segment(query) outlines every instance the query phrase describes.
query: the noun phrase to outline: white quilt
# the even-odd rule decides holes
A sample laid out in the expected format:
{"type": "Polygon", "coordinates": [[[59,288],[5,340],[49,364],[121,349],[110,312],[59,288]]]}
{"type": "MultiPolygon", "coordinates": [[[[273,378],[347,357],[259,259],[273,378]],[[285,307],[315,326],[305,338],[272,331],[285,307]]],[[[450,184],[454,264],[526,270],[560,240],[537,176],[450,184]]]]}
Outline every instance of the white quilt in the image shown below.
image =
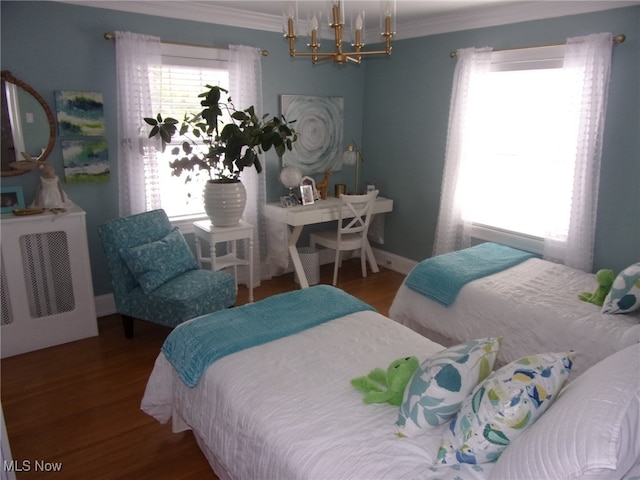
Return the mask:
{"type": "Polygon", "coordinates": [[[574,379],[594,364],[615,352],[640,341],[640,314],[600,314],[600,307],[579,300],[577,296],[583,292],[592,292],[597,286],[594,275],[539,259],[530,259],[512,268],[469,283],[460,292],[454,303],[447,308],[402,285],[395,298],[390,310],[390,318],[419,331],[424,327],[456,342],[491,336],[504,336],[497,362],[504,364],[526,355],[554,351],[576,350],[576,358],[570,379],[574,379]]]}
{"type": "Polygon", "coordinates": [[[172,419],[174,431],[192,428],[210,461],[215,458],[221,476],[237,480],[256,479],[447,479],[486,479],[493,465],[433,465],[444,426],[435,428],[432,434],[409,438],[400,438],[393,434],[398,408],[385,404],[365,405],[361,394],[350,385],[350,380],[377,367],[385,368],[394,359],[414,355],[422,360],[444,348],[375,312],[359,312],[326,323],[297,334],[227,356],[212,364],[196,387],[191,389],[182,383],[162,354],[158,357],[142,401],[142,409],[163,424],[172,419]]]}

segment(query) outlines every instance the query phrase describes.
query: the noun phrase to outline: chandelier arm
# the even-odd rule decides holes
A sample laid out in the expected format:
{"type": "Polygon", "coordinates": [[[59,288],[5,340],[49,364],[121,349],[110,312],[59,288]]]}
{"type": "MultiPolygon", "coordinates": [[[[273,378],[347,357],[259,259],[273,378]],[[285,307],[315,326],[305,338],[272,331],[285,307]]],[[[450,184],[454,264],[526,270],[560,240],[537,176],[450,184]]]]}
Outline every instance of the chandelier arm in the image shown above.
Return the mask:
{"type": "Polygon", "coordinates": [[[339,55],[350,56],[373,55],[378,55],[385,54],[390,55],[392,49],[387,50],[363,51],[344,52],[340,54],[337,52],[300,52],[294,50],[291,54],[291,56],[305,56],[310,57],[314,56],[321,57],[334,57],[339,55]]]}
{"type": "Polygon", "coordinates": [[[290,56],[294,56],[319,57],[324,57],[328,58],[336,56],[338,54],[335,52],[302,52],[294,51],[294,53],[290,56]]]}
{"type": "Polygon", "coordinates": [[[358,56],[371,55],[378,55],[385,54],[390,55],[391,53],[391,49],[387,50],[366,51],[344,52],[344,55],[358,56]]]}

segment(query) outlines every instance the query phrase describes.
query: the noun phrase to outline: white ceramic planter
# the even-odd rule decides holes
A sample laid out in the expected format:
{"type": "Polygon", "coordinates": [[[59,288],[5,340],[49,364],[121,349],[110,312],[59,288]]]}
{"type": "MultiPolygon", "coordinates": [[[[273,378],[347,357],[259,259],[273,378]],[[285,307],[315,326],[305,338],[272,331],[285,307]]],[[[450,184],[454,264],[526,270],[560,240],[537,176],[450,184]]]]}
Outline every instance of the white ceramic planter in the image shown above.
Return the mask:
{"type": "Polygon", "coordinates": [[[246,191],[244,186],[241,182],[227,183],[219,183],[207,182],[204,191],[204,203],[205,211],[209,217],[213,225],[222,227],[227,226],[233,226],[238,224],[243,214],[246,204],[246,191]]]}

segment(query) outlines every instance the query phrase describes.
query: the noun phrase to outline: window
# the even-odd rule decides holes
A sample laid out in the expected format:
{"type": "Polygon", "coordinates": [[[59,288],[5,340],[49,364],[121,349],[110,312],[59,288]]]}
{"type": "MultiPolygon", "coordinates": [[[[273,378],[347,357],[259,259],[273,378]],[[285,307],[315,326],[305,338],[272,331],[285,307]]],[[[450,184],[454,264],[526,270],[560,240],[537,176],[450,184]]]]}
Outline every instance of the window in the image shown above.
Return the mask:
{"type": "MultiPolygon", "coordinates": [[[[502,242],[510,243],[519,236],[526,238],[544,238],[550,232],[559,232],[566,235],[569,221],[579,109],[574,101],[575,79],[562,68],[562,48],[555,47],[542,49],[498,52],[493,52],[489,71],[477,77],[466,120],[464,150],[473,153],[462,174],[462,216],[474,225],[473,236],[494,241],[503,232],[508,232],[510,239],[501,238],[502,242]],[[485,236],[493,229],[491,239],[485,236]]],[[[542,250],[541,244],[533,250],[542,250]]]]}
{"type": "MultiPolygon", "coordinates": [[[[217,85],[227,89],[229,81],[228,70],[228,50],[167,44],[162,44],[162,93],[159,110],[166,117],[171,117],[182,120],[186,114],[196,114],[202,110],[198,97],[204,90],[206,85],[217,85]]],[[[168,164],[175,158],[171,153],[172,145],[166,147],[165,153],[158,153],[161,206],[172,220],[185,216],[204,215],[202,192],[208,177],[206,171],[199,175],[191,175],[191,180],[187,182],[185,173],[179,177],[173,176],[168,164]]],[[[171,144],[177,146],[182,142],[177,136],[171,144]]]]}
{"type": "Polygon", "coordinates": [[[570,38],[561,47],[543,47],[494,53],[488,48],[459,49],[454,77],[441,200],[434,249],[435,255],[469,247],[473,237],[496,241],[542,254],[544,258],[590,272],[593,264],[596,218],[607,97],[611,67],[613,37],[610,32],[570,38]]]}

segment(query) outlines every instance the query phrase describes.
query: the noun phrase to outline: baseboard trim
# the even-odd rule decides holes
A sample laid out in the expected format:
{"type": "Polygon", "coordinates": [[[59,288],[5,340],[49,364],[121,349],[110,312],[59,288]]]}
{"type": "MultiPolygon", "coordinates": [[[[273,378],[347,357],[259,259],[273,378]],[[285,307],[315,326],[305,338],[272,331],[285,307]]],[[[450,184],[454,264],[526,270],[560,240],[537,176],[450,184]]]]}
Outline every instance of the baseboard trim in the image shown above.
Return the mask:
{"type": "Polygon", "coordinates": [[[418,262],[398,255],[375,248],[373,248],[374,255],[379,265],[399,273],[406,275],[415,267],[418,262]]]}
{"type": "Polygon", "coordinates": [[[110,315],[117,313],[114,296],[113,297],[113,293],[107,294],[94,297],[96,316],[99,317],[110,315]]]}

